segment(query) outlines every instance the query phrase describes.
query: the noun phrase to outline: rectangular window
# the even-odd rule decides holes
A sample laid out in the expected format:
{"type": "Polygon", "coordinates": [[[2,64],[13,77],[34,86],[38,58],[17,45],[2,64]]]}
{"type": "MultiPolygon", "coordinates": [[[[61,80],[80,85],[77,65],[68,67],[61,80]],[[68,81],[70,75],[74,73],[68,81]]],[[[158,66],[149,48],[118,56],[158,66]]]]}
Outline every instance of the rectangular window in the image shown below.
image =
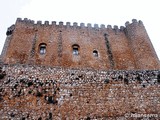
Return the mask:
{"type": "Polygon", "coordinates": [[[46,45],[45,44],[41,44],[39,48],[39,53],[42,55],[46,53],[46,45]]]}
{"type": "Polygon", "coordinates": [[[73,48],[73,55],[78,55],[79,53],[78,52],[78,48],[73,48]]]}

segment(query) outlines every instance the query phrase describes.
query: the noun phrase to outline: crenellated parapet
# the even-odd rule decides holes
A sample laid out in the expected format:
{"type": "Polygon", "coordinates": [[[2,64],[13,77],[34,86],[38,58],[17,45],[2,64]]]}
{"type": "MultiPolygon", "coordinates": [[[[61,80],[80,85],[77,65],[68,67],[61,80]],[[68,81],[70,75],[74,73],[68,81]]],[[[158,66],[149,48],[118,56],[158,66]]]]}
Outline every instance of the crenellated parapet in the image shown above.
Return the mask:
{"type": "MultiPolygon", "coordinates": [[[[27,18],[21,19],[23,18],[17,18],[17,21],[15,22],[22,22],[28,24],[34,24],[36,22],[33,20],[31,20],[27,18]]],[[[38,22],[38,21],[37,20],[37,22],[38,22]]]]}
{"type": "Polygon", "coordinates": [[[130,25],[143,25],[143,22],[141,20],[137,21],[137,19],[132,19],[132,20],[131,24],[128,20],[125,24],[125,26],[128,27],[130,25]]]}
{"type": "Polygon", "coordinates": [[[104,24],[99,25],[97,24],[92,25],[91,23],[86,23],[88,24],[82,23],[78,24],[77,22],[73,22],[73,24],[70,23],[72,22],[66,22],[64,25],[64,22],[60,21],[61,22],[52,21],[51,23],[48,21],[44,21],[44,24],[42,21],[38,21],[36,22],[33,20],[31,20],[27,18],[21,19],[23,18],[17,18],[17,22],[19,22],[23,23],[36,25],[47,26],[59,26],[64,27],[62,26],[72,27],[76,27],[74,28],[78,27],[83,28],[98,29],[109,29],[117,31],[124,31],[124,30],[127,26],[135,24],[136,25],[143,25],[143,22],[141,20],[137,21],[136,19],[132,19],[132,20],[131,24],[128,20],[125,24],[125,28],[124,26],[117,27],[119,26],[115,25],[113,27],[110,25],[105,26],[104,24]]]}
{"type": "Polygon", "coordinates": [[[24,23],[30,25],[46,26],[54,26],[65,27],[70,28],[68,27],[79,28],[85,29],[84,28],[90,29],[101,30],[105,30],[105,29],[109,30],[113,30],[117,32],[120,31],[124,31],[125,27],[123,26],[117,27],[119,26],[115,25],[112,27],[111,25],[107,25],[101,24],[102,25],[96,24],[86,23],[88,24],[82,23],[78,24],[77,22],[72,22],[74,23],[68,22],[65,23],[61,21],[59,22],[53,21],[51,22],[47,21],[41,22],[43,21],[38,21],[36,22],[32,20],[26,18],[22,19],[23,18],[17,18],[17,22],[15,23],[24,23]]]}
{"type": "Polygon", "coordinates": [[[11,25],[13,26],[10,26],[7,30],[6,34],[7,36],[12,34],[15,28],[15,25],[11,25]]]}
{"type": "Polygon", "coordinates": [[[117,33],[121,31],[124,31],[126,27],[129,27],[131,25],[142,25],[143,27],[143,22],[141,20],[137,21],[136,19],[132,19],[132,20],[131,24],[128,20],[125,24],[125,26],[120,26],[120,27],[116,25],[115,25],[112,27],[111,25],[107,25],[101,24],[102,25],[94,24],[93,25],[90,23],[86,23],[88,24],[82,23],[78,24],[77,22],[72,22],[74,23],[68,22],[65,23],[61,21],[60,22],[52,21],[53,22],[46,21],[43,22],[41,21],[34,22],[36,21],[28,19],[27,18],[21,19],[23,18],[17,18],[17,22],[15,23],[20,23],[18,22],[24,23],[30,25],[46,26],[56,26],[65,27],[70,28],[68,27],[79,28],[85,28],[99,30],[103,30],[105,29],[112,30],[116,31],[114,32],[117,33]]]}

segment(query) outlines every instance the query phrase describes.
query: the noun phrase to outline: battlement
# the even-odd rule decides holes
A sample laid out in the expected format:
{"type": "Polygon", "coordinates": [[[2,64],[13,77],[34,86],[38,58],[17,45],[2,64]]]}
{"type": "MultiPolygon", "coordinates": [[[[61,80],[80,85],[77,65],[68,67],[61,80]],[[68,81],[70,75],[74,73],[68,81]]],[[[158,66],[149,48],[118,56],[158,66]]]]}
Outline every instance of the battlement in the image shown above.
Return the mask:
{"type": "Polygon", "coordinates": [[[109,29],[113,27],[110,25],[107,26],[107,27],[103,24],[100,25],[96,24],[92,25],[91,23],[87,23],[85,26],[85,23],[82,23],[78,24],[77,22],[73,22],[71,25],[71,22],[67,22],[64,24],[65,23],[61,21],[58,23],[55,21],[50,22],[48,21],[44,21],[44,24],[42,21],[38,21],[36,22],[32,20],[26,18],[22,19],[23,18],[17,18],[17,22],[22,22],[28,24],[38,25],[51,26],[51,25],[56,26],[54,25],[61,26],[65,26],[70,27],[71,26],[76,27],[87,28],[91,28],[100,29],[101,28],[102,29],[109,28],[109,29]]]}
{"type": "Polygon", "coordinates": [[[26,24],[33,25],[48,26],[59,26],[64,27],[62,26],[67,27],[73,27],[78,28],[76,27],[82,28],[97,29],[109,29],[119,31],[123,31],[125,28],[126,27],[132,24],[144,25],[143,24],[143,22],[141,20],[137,21],[136,19],[132,19],[132,20],[131,24],[128,20],[125,24],[125,26],[120,26],[120,27],[116,25],[112,26],[113,25],[108,25],[100,24],[102,25],[96,24],[86,23],[88,24],[82,23],[78,24],[77,22],[73,22],[71,25],[71,22],[67,22],[65,23],[61,21],[60,22],[52,21],[51,22],[47,21],[41,22],[43,21],[36,21],[36,22],[33,20],[31,20],[27,18],[21,19],[23,18],[17,18],[17,22],[25,23],[26,24]]]}
{"type": "Polygon", "coordinates": [[[137,19],[132,19],[132,20],[131,24],[128,20],[125,24],[126,27],[133,24],[139,25],[143,25],[143,22],[141,20],[137,21],[137,19]]]}
{"type": "Polygon", "coordinates": [[[11,35],[15,28],[15,25],[10,26],[7,30],[6,35],[11,35]]]}
{"type": "MultiPolygon", "coordinates": [[[[112,26],[113,25],[107,25],[107,26],[103,24],[99,25],[100,24],[96,24],[86,23],[88,24],[82,23],[78,24],[77,22],[73,22],[71,25],[71,22],[67,22],[65,23],[61,21],[60,22],[52,21],[53,22],[45,21],[44,22],[40,21],[35,22],[34,20],[31,20],[27,18],[21,19],[23,18],[17,18],[17,22],[19,22],[31,25],[47,26],[57,26],[64,27],[62,26],[67,27],[82,28],[95,29],[102,30],[100,29],[104,30],[102,29],[107,29],[119,31],[123,31],[125,28],[124,26],[120,26],[120,27],[116,25],[112,26]]],[[[127,26],[131,24],[137,23],[139,24],[143,24],[142,21],[137,21],[135,18],[134,20],[133,18],[132,23],[129,23],[128,20],[125,24],[125,26],[127,26]]]]}

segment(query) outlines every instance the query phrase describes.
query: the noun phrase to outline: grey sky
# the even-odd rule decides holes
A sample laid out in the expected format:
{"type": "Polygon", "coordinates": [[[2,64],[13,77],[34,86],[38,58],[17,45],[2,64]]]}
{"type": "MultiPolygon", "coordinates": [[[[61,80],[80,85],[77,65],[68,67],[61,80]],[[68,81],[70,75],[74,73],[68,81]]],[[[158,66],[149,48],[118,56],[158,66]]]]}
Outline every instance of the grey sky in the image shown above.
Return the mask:
{"type": "Polygon", "coordinates": [[[6,38],[6,34],[7,28],[11,26],[11,25],[15,23],[15,21],[18,16],[20,11],[30,0],[16,0],[16,3],[15,0],[1,0],[0,7],[0,50],[1,52],[6,38]]]}
{"type": "Polygon", "coordinates": [[[142,20],[145,26],[150,38],[159,57],[160,59],[160,30],[159,32],[160,24],[160,14],[157,12],[160,11],[159,2],[159,0],[5,0],[1,0],[0,9],[0,45],[0,50],[1,52],[6,36],[6,31],[8,27],[15,23],[17,17],[26,18],[28,18],[36,21],[39,20],[46,21],[44,20],[53,21],[57,21],[72,22],[70,23],[76,22],[80,23],[81,22],[94,24],[95,23],[99,24],[104,24],[106,25],[111,24],[112,26],[116,25],[120,26],[124,26],[124,25],[126,21],[131,21],[134,17],[138,20],[142,20]]]}

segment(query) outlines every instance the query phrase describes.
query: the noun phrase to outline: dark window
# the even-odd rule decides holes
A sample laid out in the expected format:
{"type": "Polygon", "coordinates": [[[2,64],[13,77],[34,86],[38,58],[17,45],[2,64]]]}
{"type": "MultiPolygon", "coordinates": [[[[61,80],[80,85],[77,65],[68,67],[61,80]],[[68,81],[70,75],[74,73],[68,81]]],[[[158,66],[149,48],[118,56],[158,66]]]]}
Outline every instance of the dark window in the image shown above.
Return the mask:
{"type": "Polygon", "coordinates": [[[93,51],[93,56],[96,57],[98,57],[98,51],[96,50],[93,51]]]}
{"type": "Polygon", "coordinates": [[[73,53],[74,55],[78,55],[79,53],[78,52],[78,48],[73,48],[73,53]]]}
{"type": "Polygon", "coordinates": [[[72,46],[73,50],[73,55],[79,55],[79,45],[76,44],[72,46]]]}
{"type": "Polygon", "coordinates": [[[39,53],[42,55],[46,53],[46,45],[47,44],[43,43],[39,45],[39,53]]]}

